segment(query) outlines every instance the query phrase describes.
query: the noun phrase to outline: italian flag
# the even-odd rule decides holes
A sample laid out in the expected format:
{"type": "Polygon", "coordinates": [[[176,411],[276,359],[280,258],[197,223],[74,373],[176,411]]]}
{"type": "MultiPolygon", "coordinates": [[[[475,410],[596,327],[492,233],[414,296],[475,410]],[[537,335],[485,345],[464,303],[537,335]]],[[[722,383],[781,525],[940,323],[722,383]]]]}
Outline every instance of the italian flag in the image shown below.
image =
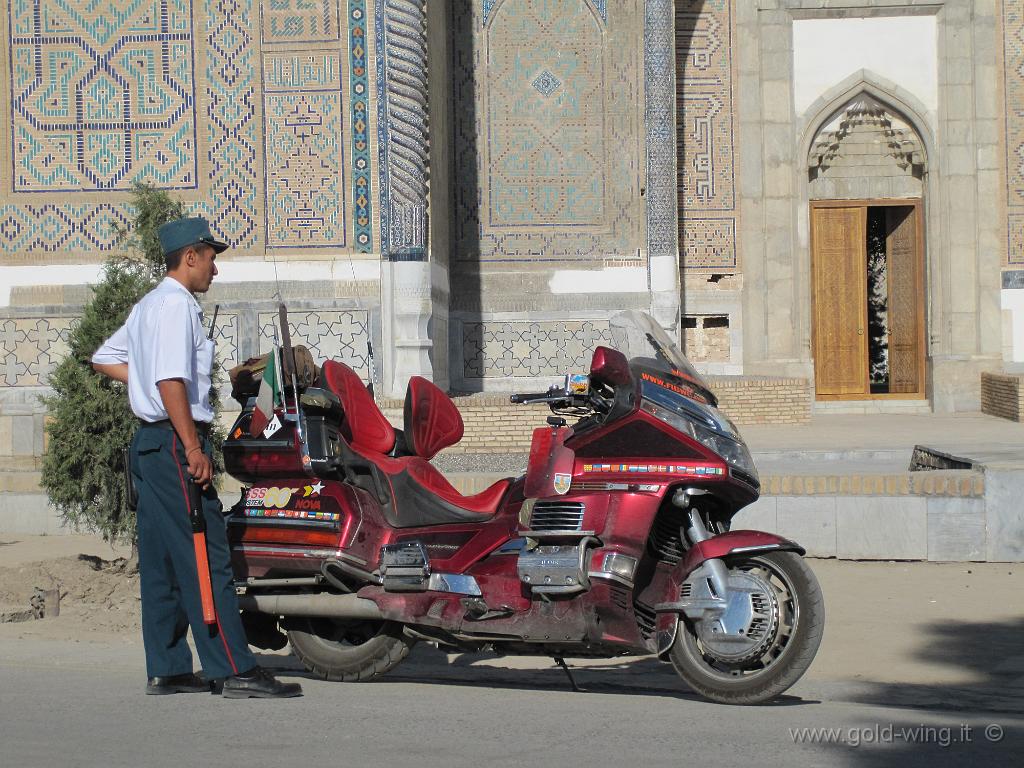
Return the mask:
{"type": "Polygon", "coordinates": [[[281,391],[277,367],[276,348],[269,356],[260,386],[250,425],[250,436],[256,437],[262,434],[274,416],[274,412],[281,400],[281,391]]]}

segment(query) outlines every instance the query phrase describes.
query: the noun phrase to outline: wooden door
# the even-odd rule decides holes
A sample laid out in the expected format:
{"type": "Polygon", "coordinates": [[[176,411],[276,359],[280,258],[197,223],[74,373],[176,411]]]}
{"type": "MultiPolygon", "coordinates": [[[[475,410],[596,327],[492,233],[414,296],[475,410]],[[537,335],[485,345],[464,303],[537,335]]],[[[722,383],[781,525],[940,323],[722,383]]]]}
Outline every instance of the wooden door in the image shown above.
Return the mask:
{"type": "Polygon", "coordinates": [[[886,234],[889,385],[889,393],[923,394],[923,314],[924,302],[922,258],[918,240],[918,208],[911,206],[894,206],[886,208],[886,234]]]}
{"type": "Polygon", "coordinates": [[[814,336],[814,358],[817,395],[828,397],[858,395],[863,396],[869,394],[867,314],[867,279],[866,207],[812,207],[812,268],[814,336]]]}

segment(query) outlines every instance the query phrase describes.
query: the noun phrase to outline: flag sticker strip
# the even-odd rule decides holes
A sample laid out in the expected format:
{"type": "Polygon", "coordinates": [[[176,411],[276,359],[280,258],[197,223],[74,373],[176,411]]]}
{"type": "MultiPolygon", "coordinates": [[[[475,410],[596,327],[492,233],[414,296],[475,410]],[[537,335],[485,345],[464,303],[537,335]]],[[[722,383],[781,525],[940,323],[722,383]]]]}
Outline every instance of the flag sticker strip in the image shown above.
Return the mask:
{"type": "Polygon", "coordinates": [[[254,509],[250,508],[245,510],[245,517],[266,518],[295,519],[325,521],[340,521],[340,514],[336,513],[307,510],[296,510],[290,509],[284,510],[262,509],[254,509]]]}
{"type": "Polygon", "coordinates": [[[641,465],[629,464],[583,464],[583,473],[633,473],[656,474],[678,474],[702,476],[724,476],[726,470],[722,467],[699,465],[694,466],[682,465],[672,465],[650,464],[641,465]]]}

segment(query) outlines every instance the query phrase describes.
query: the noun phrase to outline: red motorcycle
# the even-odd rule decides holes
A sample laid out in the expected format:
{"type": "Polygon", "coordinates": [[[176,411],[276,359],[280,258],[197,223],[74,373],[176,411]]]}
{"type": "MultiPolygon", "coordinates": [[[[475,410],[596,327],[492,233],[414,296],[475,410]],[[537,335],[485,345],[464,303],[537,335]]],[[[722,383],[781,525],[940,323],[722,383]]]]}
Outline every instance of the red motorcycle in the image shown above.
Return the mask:
{"type": "Polygon", "coordinates": [[[427,380],[415,376],[408,385],[402,430],[391,427],[358,375],[338,361],[323,364],[321,385],[288,397],[275,434],[249,437],[252,403],[240,415],[223,448],[227,471],[247,486],[227,519],[241,607],[253,641],[284,644],[283,629],[295,654],[309,671],[330,680],[366,681],[395,667],[419,639],[452,649],[555,657],[600,657],[652,654],[670,663],[692,690],[718,703],[753,704],[773,698],[792,686],[811,664],[821,639],[825,617],[821,592],[798,544],[773,534],[729,528],[735,513],[758,498],[759,482],[748,449],[705,383],[654,320],[640,312],[626,312],[611,319],[614,348],[597,347],[588,375],[572,375],[545,393],[511,396],[514,403],[547,403],[555,415],[534,432],[527,473],[467,496],[455,489],[429,461],[462,438],[464,423],[449,397],[427,380]]]}

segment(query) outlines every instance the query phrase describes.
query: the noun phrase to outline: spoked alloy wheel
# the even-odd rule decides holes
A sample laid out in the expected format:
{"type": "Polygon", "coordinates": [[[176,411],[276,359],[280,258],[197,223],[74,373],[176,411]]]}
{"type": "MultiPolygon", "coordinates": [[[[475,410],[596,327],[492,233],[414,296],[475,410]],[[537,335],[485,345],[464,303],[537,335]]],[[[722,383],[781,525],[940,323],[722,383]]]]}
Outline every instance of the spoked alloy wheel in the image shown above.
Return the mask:
{"type": "Polygon", "coordinates": [[[401,625],[394,622],[374,621],[343,622],[317,618],[302,618],[291,621],[288,631],[288,637],[294,653],[308,671],[325,679],[346,682],[367,681],[390,670],[408,655],[414,641],[404,636],[401,625]]]}
{"type": "Polygon", "coordinates": [[[743,594],[735,612],[732,605],[726,615],[738,613],[746,625],[735,639],[723,642],[716,637],[717,626],[706,620],[694,622],[682,618],[669,657],[676,671],[692,690],[713,701],[731,704],[756,704],[772,699],[791,687],[808,668],[819,648],[824,626],[824,603],[817,580],[802,558],[791,552],[774,552],[761,555],[727,560],[730,573],[742,573],[741,580],[752,588],[749,598],[743,594]]]}

